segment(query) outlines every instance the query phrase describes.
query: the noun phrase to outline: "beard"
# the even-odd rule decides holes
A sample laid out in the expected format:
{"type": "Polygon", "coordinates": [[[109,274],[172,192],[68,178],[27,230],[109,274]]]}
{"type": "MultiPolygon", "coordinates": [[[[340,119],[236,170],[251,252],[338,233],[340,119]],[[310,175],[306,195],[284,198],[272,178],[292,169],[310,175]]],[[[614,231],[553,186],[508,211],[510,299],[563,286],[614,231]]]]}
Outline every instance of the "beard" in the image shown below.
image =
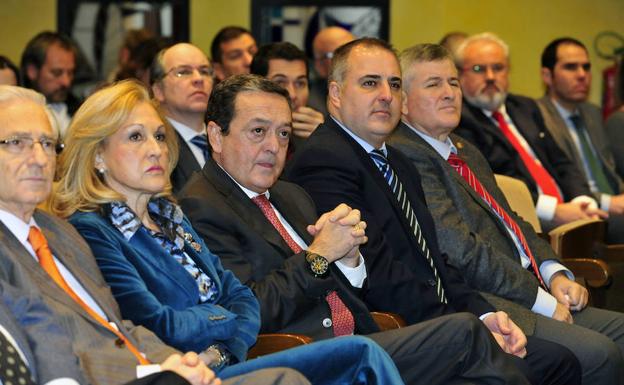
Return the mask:
{"type": "Polygon", "coordinates": [[[490,111],[494,111],[498,109],[505,101],[507,96],[507,92],[498,91],[492,95],[485,94],[482,89],[476,95],[472,96],[465,94],[464,93],[464,97],[468,103],[476,107],[490,111]]]}

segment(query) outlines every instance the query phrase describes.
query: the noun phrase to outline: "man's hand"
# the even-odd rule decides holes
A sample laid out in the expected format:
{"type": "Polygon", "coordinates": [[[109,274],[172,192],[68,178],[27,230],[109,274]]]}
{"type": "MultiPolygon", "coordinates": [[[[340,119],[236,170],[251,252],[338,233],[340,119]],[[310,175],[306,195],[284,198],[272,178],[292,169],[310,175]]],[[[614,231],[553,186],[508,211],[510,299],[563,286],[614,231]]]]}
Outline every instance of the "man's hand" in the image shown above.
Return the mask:
{"type": "MultiPolygon", "coordinates": [[[[359,257],[358,246],[366,242],[367,238],[365,234],[366,223],[360,220],[360,213],[358,209],[354,210],[345,204],[341,204],[333,210],[322,215],[314,225],[308,226],[307,230],[314,237],[314,241],[309,245],[308,250],[323,256],[330,262],[337,260],[345,256],[349,259],[357,262],[359,257]]],[[[351,265],[347,259],[343,262],[351,265]]]]}
{"type": "Polygon", "coordinates": [[[611,198],[609,208],[609,213],[612,214],[624,214],[624,194],[619,194],[621,195],[615,195],[611,196],[611,198]]]}
{"type": "Polygon", "coordinates": [[[214,375],[216,374],[204,364],[196,353],[192,352],[188,352],[182,356],[178,354],[174,354],[170,356],[160,365],[163,370],[171,370],[184,378],[193,385],[221,385],[221,380],[214,375]]]}
{"type": "Polygon", "coordinates": [[[507,353],[515,355],[521,358],[527,355],[526,348],[527,340],[525,335],[522,331],[508,316],[505,312],[500,311],[487,316],[483,321],[484,323],[492,333],[494,337],[502,349],[507,353]]]}
{"type": "Polygon", "coordinates": [[[576,311],[580,311],[587,305],[588,299],[588,292],[586,288],[571,280],[562,272],[557,272],[552,277],[550,282],[551,294],[556,298],[558,302],[564,305],[568,309],[576,311]]]}
{"type": "Polygon", "coordinates": [[[608,217],[608,213],[602,210],[595,208],[590,208],[588,202],[571,202],[567,203],[561,203],[556,206],[554,218],[553,219],[556,224],[564,224],[580,219],[589,219],[593,218],[600,219],[605,219],[608,217]]]}
{"type": "Polygon", "coordinates": [[[324,116],[319,112],[309,107],[303,106],[293,111],[292,115],[293,123],[292,121],[293,131],[294,135],[304,138],[306,138],[310,136],[318,126],[324,122],[324,116]]]}
{"type": "Polygon", "coordinates": [[[573,323],[573,318],[567,306],[558,302],[556,306],[556,308],[552,316],[553,319],[571,324],[573,323]]]}

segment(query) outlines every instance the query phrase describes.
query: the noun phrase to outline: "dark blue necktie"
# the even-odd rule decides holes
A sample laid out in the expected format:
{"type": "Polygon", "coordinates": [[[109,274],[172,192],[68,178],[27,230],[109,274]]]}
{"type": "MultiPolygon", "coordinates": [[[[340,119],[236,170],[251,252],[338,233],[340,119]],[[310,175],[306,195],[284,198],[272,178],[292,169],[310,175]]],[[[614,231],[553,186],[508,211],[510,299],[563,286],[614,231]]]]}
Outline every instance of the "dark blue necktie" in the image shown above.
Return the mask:
{"type": "Polygon", "coordinates": [[[206,134],[201,134],[193,137],[190,141],[193,145],[197,146],[202,152],[205,160],[209,159],[209,148],[206,134]]]}
{"type": "Polygon", "coordinates": [[[430,266],[433,272],[436,283],[437,295],[441,303],[447,303],[447,301],[442,283],[432,258],[421,229],[406,192],[396,174],[390,166],[385,154],[382,151],[374,149],[369,154],[385,178],[399,204],[404,215],[410,225],[411,230],[417,241],[418,245],[430,266]]]}

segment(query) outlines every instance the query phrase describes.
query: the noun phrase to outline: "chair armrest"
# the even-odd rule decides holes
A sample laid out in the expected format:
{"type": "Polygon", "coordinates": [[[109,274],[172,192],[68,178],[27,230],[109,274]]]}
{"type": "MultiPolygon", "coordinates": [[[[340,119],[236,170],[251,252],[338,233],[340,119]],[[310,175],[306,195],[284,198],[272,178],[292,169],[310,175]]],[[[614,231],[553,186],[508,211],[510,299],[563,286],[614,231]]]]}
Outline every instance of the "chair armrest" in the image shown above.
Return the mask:
{"type": "Polygon", "coordinates": [[[248,359],[250,359],[295,347],[311,343],[313,339],[307,336],[298,334],[274,333],[269,334],[259,334],[256,343],[248,352],[248,359]]]}
{"type": "Polygon", "coordinates": [[[604,241],[605,225],[604,221],[597,219],[584,219],[571,222],[557,227],[549,232],[551,246],[557,255],[562,258],[587,258],[593,256],[595,242],[604,241]]]}
{"type": "Polygon", "coordinates": [[[586,281],[588,286],[592,288],[602,288],[608,286],[611,281],[611,276],[608,264],[603,261],[598,259],[582,258],[569,258],[562,261],[564,265],[568,267],[577,277],[582,277],[586,281]]]}
{"type": "Polygon", "coordinates": [[[394,313],[386,312],[371,312],[370,314],[382,332],[383,331],[391,330],[407,326],[406,323],[400,315],[394,313]]]}

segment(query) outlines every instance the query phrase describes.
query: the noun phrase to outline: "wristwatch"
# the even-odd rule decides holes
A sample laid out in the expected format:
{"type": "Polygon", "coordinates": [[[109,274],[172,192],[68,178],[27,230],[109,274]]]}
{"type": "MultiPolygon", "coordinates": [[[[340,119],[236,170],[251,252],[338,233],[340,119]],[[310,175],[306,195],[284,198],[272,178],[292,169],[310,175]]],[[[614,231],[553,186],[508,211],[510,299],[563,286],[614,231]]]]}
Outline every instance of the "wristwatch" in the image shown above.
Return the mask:
{"type": "Polygon", "coordinates": [[[230,354],[220,346],[217,344],[209,346],[206,350],[206,354],[213,354],[216,359],[211,362],[209,366],[210,369],[216,370],[220,369],[228,364],[230,360],[230,354]]]}
{"type": "Polygon", "coordinates": [[[328,260],[324,257],[318,254],[306,250],[306,260],[309,264],[311,270],[315,277],[319,278],[320,277],[324,277],[328,274],[329,264],[328,260]]]}

